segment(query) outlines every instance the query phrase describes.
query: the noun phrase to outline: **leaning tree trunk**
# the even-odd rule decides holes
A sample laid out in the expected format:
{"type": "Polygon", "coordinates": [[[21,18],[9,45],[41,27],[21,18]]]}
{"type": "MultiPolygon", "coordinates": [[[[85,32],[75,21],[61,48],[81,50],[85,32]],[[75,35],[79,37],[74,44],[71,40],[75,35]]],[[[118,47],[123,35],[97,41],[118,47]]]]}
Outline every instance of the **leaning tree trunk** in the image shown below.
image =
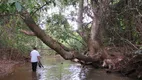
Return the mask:
{"type": "MultiPolygon", "coordinates": [[[[90,34],[89,39],[85,39],[89,41],[85,41],[88,42],[89,56],[86,56],[82,54],[80,54],[76,51],[74,51],[68,48],[62,44],[58,42],[48,35],[42,30],[40,28],[35,22],[27,11],[23,8],[21,12],[20,13],[20,14],[22,18],[26,24],[31,30],[32,31],[31,34],[36,36],[40,39],[48,46],[52,49],[56,51],[59,54],[65,59],[67,60],[71,60],[75,58],[79,59],[80,60],[84,60],[82,61],[89,62],[98,61],[99,58],[97,54],[96,56],[95,53],[98,53],[98,51],[101,47],[102,46],[101,33],[101,25],[100,25],[104,16],[104,12],[109,9],[107,9],[109,4],[109,0],[105,1],[107,0],[101,0],[103,1],[98,2],[100,1],[94,2],[96,1],[92,1],[92,8],[94,15],[93,21],[90,34]],[[95,58],[94,56],[95,54],[95,58]]],[[[80,26],[82,26],[82,13],[80,13],[80,26]]],[[[83,8],[83,2],[81,2],[80,7],[81,5],[81,9],[83,9],[82,6],[83,8]]],[[[21,31],[25,33],[25,34],[29,34],[30,32],[29,33],[25,31],[21,31]]],[[[79,11],[83,12],[81,10],[79,11]]]]}
{"type": "Polygon", "coordinates": [[[24,34],[29,34],[31,33],[31,35],[35,35],[36,36],[44,43],[52,49],[54,50],[59,54],[65,59],[67,60],[71,60],[75,58],[80,59],[78,60],[82,60],[87,62],[91,62],[95,61],[91,58],[78,53],[77,51],[73,51],[70,49],[66,47],[62,44],[58,42],[48,35],[46,34],[45,33],[42,29],[41,31],[41,29],[38,25],[37,26],[35,22],[28,12],[24,9],[23,8],[21,12],[20,13],[20,14],[25,23],[30,29],[32,32],[25,32],[27,31],[22,30],[22,32],[26,33],[24,34]]]}

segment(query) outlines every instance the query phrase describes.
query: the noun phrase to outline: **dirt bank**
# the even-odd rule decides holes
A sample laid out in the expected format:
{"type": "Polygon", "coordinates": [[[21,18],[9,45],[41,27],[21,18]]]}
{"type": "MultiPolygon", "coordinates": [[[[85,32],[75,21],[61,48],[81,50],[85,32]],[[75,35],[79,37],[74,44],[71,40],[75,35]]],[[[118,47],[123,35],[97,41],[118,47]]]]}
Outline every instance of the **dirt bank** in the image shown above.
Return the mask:
{"type": "Polygon", "coordinates": [[[17,66],[20,62],[9,60],[0,60],[0,77],[2,77],[7,75],[13,72],[15,67],[16,67],[16,64],[17,66]]]}
{"type": "MultiPolygon", "coordinates": [[[[141,49],[137,50],[133,49],[129,47],[120,47],[114,48],[115,47],[111,48],[108,50],[109,55],[110,54],[112,54],[116,56],[121,55],[125,56],[124,57],[123,60],[115,64],[116,69],[114,70],[110,70],[110,72],[117,72],[121,73],[121,74],[129,77],[138,79],[142,80],[142,51],[141,49]]],[[[114,60],[115,59],[112,59],[112,63],[114,60]]]]}
{"type": "Polygon", "coordinates": [[[0,77],[2,77],[7,75],[11,73],[16,69],[13,69],[21,63],[23,63],[27,60],[28,62],[28,58],[27,58],[21,54],[24,54],[19,51],[20,50],[9,48],[0,48],[0,56],[1,54],[0,59],[0,77]]]}

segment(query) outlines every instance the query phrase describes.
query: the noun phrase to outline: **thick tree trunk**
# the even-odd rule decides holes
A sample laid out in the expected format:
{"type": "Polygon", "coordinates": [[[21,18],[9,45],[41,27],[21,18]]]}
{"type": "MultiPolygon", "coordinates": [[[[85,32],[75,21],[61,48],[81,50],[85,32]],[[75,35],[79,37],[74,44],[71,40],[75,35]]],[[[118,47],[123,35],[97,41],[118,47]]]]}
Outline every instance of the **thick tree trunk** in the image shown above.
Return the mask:
{"type": "Polygon", "coordinates": [[[93,22],[91,27],[90,38],[88,43],[89,47],[89,54],[92,58],[99,52],[97,51],[101,51],[101,53],[107,57],[108,55],[104,49],[103,48],[102,38],[102,34],[101,34],[103,29],[102,29],[104,25],[101,25],[104,23],[102,22],[105,18],[104,17],[106,16],[103,16],[109,13],[107,13],[109,9],[108,10],[109,6],[110,0],[95,1],[92,0],[92,7],[94,15],[93,22]]]}
{"type": "Polygon", "coordinates": [[[93,59],[94,54],[96,54],[100,48],[100,44],[102,43],[99,43],[100,39],[99,40],[100,35],[99,32],[100,32],[99,28],[100,28],[99,24],[99,20],[95,15],[94,17],[91,29],[91,33],[88,45],[89,45],[89,57],[90,55],[93,59]]]}
{"type": "Polygon", "coordinates": [[[73,51],[71,50],[55,40],[48,35],[46,34],[45,33],[43,30],[42,31],[38,25],[36,25],[36,24],[30,15],[26,10],[22,10],[20,13],[20,14],[22,18],[26,24],[31,30],[33,33],[34,31],[34,35],[38,37],[40,39],[48,46],[52,49],[54,50],[59,54],[65,59],[67,60],[71,60],[75,58],[80,59],[78,60],[82,60],[86,62],[91,62],[95,61],[91,58],[78,53],[79,52],[73,51]]]}
{"type": "Polygon", "coordinates": [[[40,39],[47,45],[52,49],[56,51],[58,53],[64,58],[66,59],[70,59],[74,57],[68,52],[69,50],[69,49],[55,40],[53,39],[48,35],[46,35],[44,31],[40,29],[41,28],[37,25],[36,24],[30,15],[26,10],[23,10],[23,12],[22,10],[20,14],[26,24],[32,31],[32,33],[33,31],[35,35],[40,39]]]}
{"type": "MultiPolygon", "coordinates": [[[[100,31],[101,33],[100,27],[101,29],[100,23],[101,25],[101,18],[103,15],[104,14],[102,10],[101,9],[101,8],[105,8],[107,6],[105,5],[104,4],[105,0],[104,1],[97,3],[96,2],[97,6],[96,5],[94,6],[95,5],[91,6],[96,8],[93,8],[94,16],[92,25],[89,39],[86,39],[89,41],[85,41],[88,43],[89,53],[90,56],[86,56],[75,51],[73,51],[70,49],[66,47],[52,38],[48,35],[42,30],[41,30],[39,26],[37,25],[36,24],[28,12],[24,9],[20,12],[20,14],[22,18],[26,24],[31,30],[33,32],[32,35],[34,35],[38,37],[40,39],[48,46],[52,49],[54,50],[61,55],[64,59],[68,60],[72,60],[72,59],[76,58],[80,60],[82,60],[86,62],[89,62],[98,61],[100,57],[98,56],[100,55],[95,55],[95,56],[94,58],[94,54],[99,52],[97,51],[101,48],[102,44],[101,38],[100,35],[101,37],[100,31]]],[[[83,25],[81,24],[83,24],[82,20],[83,18],[83,14],[82,16],[83,12],[82,10],[83,8],[83,0],[80,0],[80,8],[79,19],[78,17],[79,21],[79,27],[83,27],[83,25]]],[[[30,34],[26,32],[24,32],[27,34],[30,34]]]]}

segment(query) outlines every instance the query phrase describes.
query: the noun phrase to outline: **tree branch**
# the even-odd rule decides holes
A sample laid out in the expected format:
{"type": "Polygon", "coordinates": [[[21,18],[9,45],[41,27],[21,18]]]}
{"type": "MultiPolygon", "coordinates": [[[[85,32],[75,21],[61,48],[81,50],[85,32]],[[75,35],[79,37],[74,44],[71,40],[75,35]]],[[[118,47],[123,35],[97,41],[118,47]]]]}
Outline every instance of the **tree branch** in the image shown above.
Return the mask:
{"type": "MultiPolygon", "coordinates": [[[[34,32],[35,36],[36,36],[40,39],[41,39],[43,43],[44,43],[52,49],[54,50],[59,54],[65,59],[67,60],[71,60],[75,58],[79,59],[80,60],[86,61],[87,62],[91,62],[95,60],[91,58],[84,55],[77,53],[79,52],[73,51],[70,49],[66,47],[62,44],[55,40],[53,38],[46,34],[45,33],[43,30],[42,31],[38,25],[37,26],[35,22],[28,12],[23,8],[21,12],[20,13],[22,19],[24,20],[25,24],[29,27],[32,32],[34,32]],[[74,54],[73,56],[73,52],[77,52],[74,54]]],[[[26,30],[25,32],[24,30],[23,32],[27,34],[26,30]]]]}
{"type": "Polygon", "coordinates": [[[35,36],[35,33],[31,31],[23,30],[21,30],[19,31],[27,35],[31,36],[35,36]]]}
{"type": "Polygon", "coordinates": [[[31,15],[35,14],[37,11],[41,9],[45,6],[49,4],[50,3],[46,1],[46,3],[34,11],[31,15]]]}

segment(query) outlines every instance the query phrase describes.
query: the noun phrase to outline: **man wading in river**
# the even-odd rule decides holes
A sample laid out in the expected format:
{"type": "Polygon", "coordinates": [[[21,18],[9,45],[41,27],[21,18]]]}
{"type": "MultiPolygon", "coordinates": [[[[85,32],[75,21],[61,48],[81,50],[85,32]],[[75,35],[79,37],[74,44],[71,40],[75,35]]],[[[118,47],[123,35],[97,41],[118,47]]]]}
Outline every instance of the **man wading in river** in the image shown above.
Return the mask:
{"type": "Polygon", "coordinates": [[[38,62],[40,61],[40,56],[39,52],[38,52],[36,47],[34,47],[30,54],[31,58],[32,68],[33,72],[36,72],[38,62]]]}

